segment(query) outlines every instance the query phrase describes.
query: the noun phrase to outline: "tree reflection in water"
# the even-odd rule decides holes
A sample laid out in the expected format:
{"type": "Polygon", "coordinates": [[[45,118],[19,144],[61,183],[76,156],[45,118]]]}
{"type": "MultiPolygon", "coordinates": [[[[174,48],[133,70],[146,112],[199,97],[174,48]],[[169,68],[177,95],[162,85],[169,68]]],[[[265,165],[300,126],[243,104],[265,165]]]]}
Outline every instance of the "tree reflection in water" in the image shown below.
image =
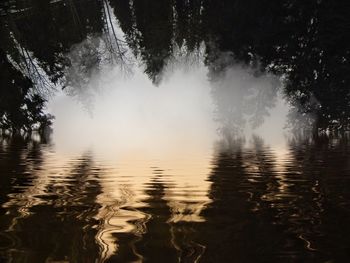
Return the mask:
{"type": "Polygon", "coordinates": [[[208,262],[227,260],[249,261],[312,260],[340,260],[348,255],[345,239],[349,230],[345,225],[350,216],[348,212],[348,192],[346,186],[347,178],[340,175],[348,170],[349,147],[347,137],[325,137],[314,140],[299,138],[291,138],[286,152],[281,156],[275,149],[265,145],[261,138],[254,137],[248,144],[239,138],[229,144],[225,139],[218,144],[208,180],[211,184],[208,194],[211,201],[204,204],[198,218],[196,209],[203,203],[193,201],[194,192],[189,193],[187,200],[179,201],[175,183],[165,170],[153,167],[153,176],[143,187],[141,199],[137,199],[132,189],[133,181],[129,181],[130,187],[116,184],[113,179],[106,177],[108,171],[93,162],[91,153],[72,159],[64,167],[50,152],[50,145],[19,138],[2,140],[1,154],[8,157],[1,160],[1,169],[7,176],[2,176],[1,237],[1,258],[33,262],[66,260],[70,262],[95,262],[95,258],[105,262],[122,261],[160,261],[165,259],[172,262],[183,261],[193,262],[197,260],[208,262]],[[119,187],[118,195],[111,195],[111,188],[119,187]],[[341,223],[334,225],[334,219],[341,223]]]}
{"type": "MultiPolygon", "coordinates": [[[[98,258],[98,248],[95,242],[96,228],[97,222],[93,217],[99,207],[94,201],[100,189],[97,181],[91,178],[94,173],[98,173],[91,165],[91,156],[85,155],[74,162],[70,170],[63,171],[56,167],[52,167],[53,163],[45,146],[36,143],[32,146],[22,142],[19,147],[21,154],[24,158],[18,167],[23,166],[23,170],[11,175],[11,173],[7,174],[10,180],[23,177],[26,181],[20,182],[13,182],[5,189],[11,192],[8,196],[8,201],[3,203],[2,208],[7,212],[2,217],[2,231],[13,240],[12,245],[6,252],[6,258],[13,260],[22,260],[26,262],[39,262],[61,260],[67,258],[72,262],[77,262],[81,260],[88,262],[93,262],[92,258],[98,258]]],[[[8,151],[12,152],[14,148],[10,147],[8,151]]]]}

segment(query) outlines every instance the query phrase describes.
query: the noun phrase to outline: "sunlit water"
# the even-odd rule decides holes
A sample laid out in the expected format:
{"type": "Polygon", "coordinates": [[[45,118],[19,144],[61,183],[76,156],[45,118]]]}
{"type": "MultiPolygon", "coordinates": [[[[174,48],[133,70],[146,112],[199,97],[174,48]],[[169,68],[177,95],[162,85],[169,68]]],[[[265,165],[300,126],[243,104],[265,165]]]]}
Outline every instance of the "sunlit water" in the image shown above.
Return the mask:
{"type": "Polygon", "coordinates": [[[230,146],[218,144],[212,152],[200,155],[186,153],[168,158],[153,159],[136,154],[110,162],[95,155],[92,150],[63,156],[56,152],[54,144],[26,141],[20,138],[3,139],[1,143],[1,258],[16,262],[126,262],[147,260],[151,262],[176,261],[196,262],[251,261],[281,262],[288,258],[296,261],[309,260],[339,260],[348,256],[349,216],[349,147],[347,139],[324,139],[319,141],[301,140],[290,140],[284,152],[264,144],[263,139],[254,137],[246,147],[241,140],[230,146]]]}
{"type": "Polygon", "coordinates": [[[0,260],[12,262],[263,262],[340,261],[349,256],[348,246],[350,233],[350,194],[348,187],[350,172],[350,150],[347,135],[314,138],[296,135],[286,129],[288,106],[272,83],[276,81],[274,76],[256,77],[240,67],[232,68],[217,82],[209,82],[207,69],[200,63],[188,70],[183,70],[178,65],[157,88],[139,69],[129,78],[120,78],[119,71],[112,69],[104,73],[108,80],[93,100],[91,114],[69,96],[60,93],[51,101],[50,109],[56,116],[54,132],[48,140],[2,137],[0,147],[1,194],[0,235],[0,260]],[[233,119],[226,119],[226,99],[239,107],[229,109],[233,119]],[[215,86],[231,88],[223,94],[215,94],[215,86]],[[255,129],[251,123],[262,115],[262,124],[255,129]],[[267,109],[268,114],[259,114],[267,109]]]}

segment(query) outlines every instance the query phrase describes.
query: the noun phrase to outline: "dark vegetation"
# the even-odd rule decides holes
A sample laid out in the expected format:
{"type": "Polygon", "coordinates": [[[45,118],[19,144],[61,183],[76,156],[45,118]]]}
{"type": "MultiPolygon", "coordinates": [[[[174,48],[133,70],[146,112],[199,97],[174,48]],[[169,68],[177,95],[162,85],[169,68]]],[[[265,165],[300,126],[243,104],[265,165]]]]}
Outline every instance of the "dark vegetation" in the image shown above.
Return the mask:
{"type": "MultiPolygon", "coordinates": [[[[350,94],[349,90],[350,76],[350,2],[345,0],[312,0],[308,1],[290,0],[278,1],[262,0],[231,1],[195,0],[170,0],[158,1],[136,0],[132,1],[124,0],[73,0],[51,1],[46,0],[28,1],[15,0],[2,3],[0,7],[1,21],[0,29],[1,69],[1,128],[16,130],[22,129],[31,130],[38,122],[40,127],[50,124],[51,117],[44,113],[45,95],[55,84],[64,87],[71,83],[67,74],[72,66],[72,60],[66,55],[74,45],[80,43],[88,37],[98,36],[109,33],[104,43],[110,54],[120,57],[116,61],[124,64],[122,43],[116,36],[111,21],[111,16],[115,15],[121,28],[125,34],[127,44],[144,65],[145,71],[154,83],[159,83],[162,70],[174,55],[175,47],[184,47],[188,53],[197,52],[203,42],[205,47],[205,62],[210,70],[210,76],[214,77],[234,63],[242,63],[263,72],[266,71],[285,76],[285,95],[296,110],[290,114],[293,125],[309,123],[308,116],[315,120],[314,131],[331,130],[350,130],[350,94]],[[224,62],[218,58],[224,53],[231,58],[224,62]],[[306,119],[302,123],[300,118],[306,119]]],[[[104,55],[97,52],[84,53],[81,60],[83,76],[88,78],[90,68],[99,66],[104,55]]]]}
{"type": "Polygon", "coordinates": [[[15,68],[6,58],[5,54],[0,51],[0,70],[2,77],[0,80],[0,116],[2,117],[0,120],[0,128],[4,130],[11,129],[14,133],[18,133],[22,128],[25,132],[29,132],[36,127],[42,133],[43,129],[51,124],[52,116],[43,112],[43,108],[45,101],[39,94],[30,94],[33,84],[31,80],[27,77],[22,75],[20,71],[15,68]]]}

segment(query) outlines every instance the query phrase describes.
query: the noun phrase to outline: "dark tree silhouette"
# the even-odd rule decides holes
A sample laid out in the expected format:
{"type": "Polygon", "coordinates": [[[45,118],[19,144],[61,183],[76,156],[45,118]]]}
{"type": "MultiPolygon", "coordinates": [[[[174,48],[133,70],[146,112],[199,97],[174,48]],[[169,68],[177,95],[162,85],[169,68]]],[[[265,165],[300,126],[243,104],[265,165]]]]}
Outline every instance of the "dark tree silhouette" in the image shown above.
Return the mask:
{"type": "Polygon", "coordinates": [[[33,84],[31,80],[21,74],[8,60],[5,54],[0,49],[0,70],[1,74],[0,85],[0,128],[3,130],[10,130],[15,133],[18,133],[22,130],[26,132],[31,132],[34,128],[42,132],[51,124],[52,116],[48,114],[44,113],[43,109],[45,101],[40,95],[33,93],[33,84]]]}

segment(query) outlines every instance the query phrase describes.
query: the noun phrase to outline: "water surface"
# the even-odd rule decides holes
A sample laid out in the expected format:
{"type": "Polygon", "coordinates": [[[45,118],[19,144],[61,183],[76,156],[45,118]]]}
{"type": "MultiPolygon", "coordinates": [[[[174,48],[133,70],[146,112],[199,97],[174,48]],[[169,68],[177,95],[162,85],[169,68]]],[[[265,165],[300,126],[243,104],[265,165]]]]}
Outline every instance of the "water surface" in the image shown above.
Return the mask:
{"type": "Polygon", "coordinates": [[[160,262],[164,261],[207,262],[236,261],[242,262],[319,261],[341,261],[348,257],[349,216],[349,158],[350,150],[347,138],[321,138],[316,141],[305,139],[291,139],[283,152],[265,144],[262,138],[255,137],[246,145],[239,139],[230,146],[219,142],[211,153],[199,155],[178,155],[168,160],[160,159],[149,160],[146,156],[133,156],[110,163],[88,151],[79,154],[63,156],[56,152],[53,143],[19,138],[2,138],[1,143],[1,248],[1,257],[3,261],[44,262],[66,261],[71,262],[124,262],[141,261],[160,262]]]}

